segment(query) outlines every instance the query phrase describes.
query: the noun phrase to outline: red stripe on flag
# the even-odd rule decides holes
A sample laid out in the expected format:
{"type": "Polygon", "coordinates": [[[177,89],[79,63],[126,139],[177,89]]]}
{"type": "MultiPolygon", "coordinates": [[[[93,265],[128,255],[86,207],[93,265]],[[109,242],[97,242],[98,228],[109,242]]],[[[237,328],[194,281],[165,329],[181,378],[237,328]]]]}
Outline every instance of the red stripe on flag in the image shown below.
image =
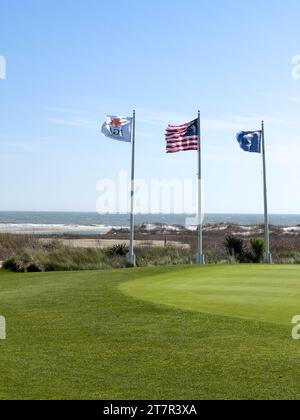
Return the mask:
{"type": "Polygon", "coordinates": [[[166,129],[179,129],[185,127],[187,128],[189,125],[189,123],[184,123],[186,124],[178,125],[168,125],[168,128],[166,129]]]}
{"type": "Polygon", "coordinates": [[[187,145],[192,144],[198,145],[198,141],[196,140],[191,140],[185,141],[185,140],[183,141],[167,143],[167,147],[175,147],[179,145],[179,146],[183,146],[187,145]]]}
{"type": "Polygon", "coordinates": [[[180,135],[185,135],[187,130],[184,130],[180,131],[168,132],[164,135],[167,137],[170,137],[180,135]]]}
{"type": "Polygon", "coordinates": [[[167,153],[175,153],[183,151],[199,150],[198,149],[198,147],[196,146],[193,147],[181,148],[180,148],[172,150],[167,150],[167,153]]]}
{"type": "Polygon", "coordinates": [[[186,145],[180,145],[169,147],[166,149],[167,151],[181,149],[185,149],[191,147],[195,148],[196,150],[198,149],[198,145],[196,144],[188,144],[186,145]]]}
{"type": "Polygon", "coordinates": [[[184,147],[193,146],[197,146],[198,148],[198,141],[196,140],[190,140],[186,141],[183,141],[171,143],[167,143],[167,149],[172,148],[184,147]]]}
{"type": "Polygon", "coordinates": [[[179,143],[185,141],[198,141],[198,137],[192,136],[194,137],[190,136],[192,137],[184,137],[172,138],[166,139],[166,142],[169,143],[179,143]]]}

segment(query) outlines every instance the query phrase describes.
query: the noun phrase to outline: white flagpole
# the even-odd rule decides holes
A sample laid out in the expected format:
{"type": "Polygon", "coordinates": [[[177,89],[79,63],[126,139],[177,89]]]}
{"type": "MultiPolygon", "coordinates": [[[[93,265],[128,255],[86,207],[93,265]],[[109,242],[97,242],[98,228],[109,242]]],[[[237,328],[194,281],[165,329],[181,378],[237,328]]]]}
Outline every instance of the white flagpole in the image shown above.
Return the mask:
{"type": "Polygon", "coordinates": [[[264,210],[265,232],[265,248],[266,246],[264,261],[267,265],[272,263],[272,256],[270,250],[270,243],[269,220],[268,210],[267,189],[267,181],[266,158],[265,135],[264,121],[262,121],[262,148],[263,170],[263,174],[264,196],[264,210]]]}
{"type": "Polygon", "coordinates": [[[199,265],[205,265],[205,257],[203,251],[203,221],[202,214],[203,210],[202,205],[202,164],[201,141],[201,114],[198,110],[198,219],[197,242],[197,250],[196,263],[199,265]]]}
{"type": "Polygon", "coordinates": [[[134,252],[134,206],[135,184],[135,156],[136,124],[136,113],[134,109],[133,113],[132,128],[132,149],[131,182],[131,195],[130,222],[129,253],[127,259],[128,265],[134,267],[136,264],[136,258],[134,252]]]}

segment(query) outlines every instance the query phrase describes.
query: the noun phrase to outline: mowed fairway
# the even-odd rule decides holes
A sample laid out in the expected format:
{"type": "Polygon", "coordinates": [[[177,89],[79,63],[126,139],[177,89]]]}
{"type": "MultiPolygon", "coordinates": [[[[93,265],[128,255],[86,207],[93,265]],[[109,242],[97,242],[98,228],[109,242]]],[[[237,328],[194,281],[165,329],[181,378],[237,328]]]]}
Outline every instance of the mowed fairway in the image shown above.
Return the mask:
{"type": "Polygon", "coordinates": [[[206,267],[156,268],[93,272],[17,274],[0,272],[0,314],[7,318],[8,340],[0,342],[0,399],[246,399],[300,399],[300,342],[291,339],[291,318],[300,313],[300,266],[208,266],[206,267]]]}

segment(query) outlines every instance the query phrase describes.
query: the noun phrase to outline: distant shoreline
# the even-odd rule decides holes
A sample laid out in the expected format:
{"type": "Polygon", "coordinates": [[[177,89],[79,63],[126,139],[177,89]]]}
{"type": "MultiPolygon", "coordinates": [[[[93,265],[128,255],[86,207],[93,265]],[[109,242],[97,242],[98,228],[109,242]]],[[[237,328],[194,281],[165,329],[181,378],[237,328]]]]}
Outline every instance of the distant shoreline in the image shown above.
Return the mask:
{"type": "MultiPolygon", "coordinates": [[[[129,214],[106,214],[102,215],[95,213],[65,212],[0,212],[0,233],[30,234],[39,235],[77,235],[82,236],[105,235],[112,230],[126,229],[129,225],[129,214]]],[[[137,214],[135,217],[135,223],[137,227],[144,226],[148,232],[155,230],[159,227],[172,231],[180,230],[182,232],[184,229],[193,231],[196,227],[185,228],[186,224],[193,225],[193,216],[184,214],[137,214]]],[[[221,226],[227,225],[250,226],[257,226],[264,223],[264,219],[263,215],[253,214],[205,214],[204,221],[205,226],[221,226]]],[[[270,224],[275,226],[292,227],[300,226],[300,215],[270,215],[270,224]]]]}
{"type": "MultiPolygon", "coordinates": [[[[32,223],[57,224],[61,223],[66,224],[98,225],[102,224],[115,226],[123,225],[122,221],[128,221],[130,215],[127,213],[110,213],[100,214],[95,212],[47,211],[0,211],[0,223],[32,223]],[[113,221],[116,223],[108,223],[113,221]]],[[[204,212],[205,223],[219,223],[223,222],[242,223],[258,223],[263,222],[264,218],[263,213],[210,213],[204,212]]],[[[156,213],[143,214],[137,213],[135,216],[137,224],[146,223],[184,224],[186,219],[195,216],[194,214],[156,213]]],[[[270,222],[277,225],[282,220],[284,225],[286,220],[292,221],[293,224],[297,222],[300,224],[300,214],[293,213],[289,214],[274,214],[270,213],[270,222]]]]}
{"type": "MultiPolygon", "coordinates": [[[[25,235],[19,232],[4,234],[0,232],[0,261],[6,261],[12,257],[20,258],[24,255],[26,260],[28,253],[37,254],[42,258],[52,253],[54,264],[56,260],[56,251],[66,255],[70,254],[81,257],[85,253],[85,249],[89,249],[88,255],[93,255],[98,252],[105,257],[105,249],[113,250],[114,246],[125,250],[129,243],[129,229],[124,228],[112,228],[102,234],[92,231],[84,233],[79,231],[75,232],[61,232],[51,234],[51,230],[43,234],[36,231],[33,236],[28,230],[25,235]]],[[[152,263],[157,264],[158,257],[163,259],[159,261],[166,261],[163,256],[167,254],[167,261],[178,265],[178,261],[185,261],[185,264],[190,264],[194,259],[197,247],[197,239],[196,228],[187,229],[179,225],[149,224],[144,224],[135,226],[135,241],[134,245],[137,252],[146,257],[152,253],[156,255],[152,263]]],[[[232,262],[225,247],[226,239],[233,236],[242,239],[245,247],[249,248],[252,239],[264,240],[264,224],[250,225],[245,225],[221,223],[217,224],[204,224],[203,239],[206,258],[207,262],[212,264],[232,262]]],[[[271,250],[274,262],[282,264],[300,264],[300,226],[280,226],[270,225],[271,250]]],[[[118,265],[113,268],[124,267],[123,259],[112,260],[118,265]]]]}
{"type": "MultiPolygon", "coordinates": [[[[106,226],[102,225],[90,226],[75,225],[53,224],[10,224],[0,223],[0,234],[34,235],[44,237],[51,237],[56,236],[67,239],[76,237],[87,238],[91,238],[114,239],[118,237],[125,239],[128,234],[128,227],[124,226],[106,226]]],[[[141,236],[158,236],[162,238],[165,236],[176,236],[180,234],[186,236],[193,235],[196,230],[196,226],[170,225],[158,223],[147,224],[137,224],[135,228],[136,235],[141,236]]],[[[261,224],[248,224],[246,225],[234,223],[213,223],[211,224],[204,224],[204,233],[213,233],[222,232],[227,230],[241,236],[246,236],[259,235],[263,233],[264,226],[261,224]]],[[[285,226],[270,225],[271,232],[275,232],[283,235],[300,234],[300,225],[283,225],[285,226]]]]}

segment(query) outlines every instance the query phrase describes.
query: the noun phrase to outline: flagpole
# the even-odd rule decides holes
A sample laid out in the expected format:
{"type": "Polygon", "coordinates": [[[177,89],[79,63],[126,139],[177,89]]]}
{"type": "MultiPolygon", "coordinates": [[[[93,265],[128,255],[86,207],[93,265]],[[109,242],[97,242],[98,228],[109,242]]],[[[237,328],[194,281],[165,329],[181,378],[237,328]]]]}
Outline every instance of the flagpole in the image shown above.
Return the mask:
{"type": "Polygon", "coordinates": [[[268,210],[267,189],[267,181],[266,158],[265,135],[265,130],[264,121],[262,121],[262,149],[263,169],[263,173],[264,195],[264,210],[265,232],[265,248],[266,246],[265,252],[264,261],[267,265],[272,263],[272,256],[270,250],[270,243],[269,220],[268,210]]]}
{"type": "Polygon", "coordinates": [[[135,184],[135,152],[136,130],[136,113],[134,109],[133,113],[132,128],[132,145],[131,178],[131,202],[130,207],[131,205],[130,212],[130,231],[129,244],[128,265],[134,267],[136,264],[136,258],[134,252],[134,206],[135,184]]]}
{"type": "Polygon", "coordinates": [[[202,210],[203,212],[202,205],[202,164],[201,141],[201,114],[198,110],[198,218],[197,241],[197,250],[196,263],[199,265],[205,265],[205,257],[203,251],[203,225],[202,210]]]}

